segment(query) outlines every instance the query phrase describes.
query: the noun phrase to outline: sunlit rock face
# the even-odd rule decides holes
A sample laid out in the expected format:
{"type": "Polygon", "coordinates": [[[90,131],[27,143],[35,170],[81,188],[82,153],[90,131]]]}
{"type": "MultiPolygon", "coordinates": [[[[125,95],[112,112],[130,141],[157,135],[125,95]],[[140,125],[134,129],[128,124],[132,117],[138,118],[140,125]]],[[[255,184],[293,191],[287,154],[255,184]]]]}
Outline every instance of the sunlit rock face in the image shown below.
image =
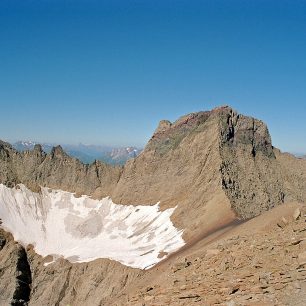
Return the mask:
{"type": "Polygon", "coordinates": [[[171,253],[183,246],[182,231],[177,230],[171,222],[170,217],[175,208],[168,209],[160,212],[158,203],[152,206],[117,205],[109,197],[101,200],[94,200],[87,196],[77,198],[71,193],[59,190],[52,190],[48,188],[41,188],[41,193],[34,193],[21,184],[14,188],[9,188],[0,183],[0,217],[2,221],[2,227],[12,233],[15,239],[25,245],[32,244],[38,254],[43,256],[52,255],[54,259],[63,257],[73,262],[86,262],[101,258],[109,258],[120,262],[125,265],[137,268],[145,269],[154,265],[171,253]]]}

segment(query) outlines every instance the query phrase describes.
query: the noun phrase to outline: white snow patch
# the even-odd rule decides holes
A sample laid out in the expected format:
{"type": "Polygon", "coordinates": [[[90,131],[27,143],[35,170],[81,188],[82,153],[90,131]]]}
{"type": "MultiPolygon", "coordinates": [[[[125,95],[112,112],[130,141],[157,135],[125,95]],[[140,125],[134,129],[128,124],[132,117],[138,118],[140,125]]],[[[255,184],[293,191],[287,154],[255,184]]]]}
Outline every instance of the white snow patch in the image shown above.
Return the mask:
{"type": "Polygon", "coordinates": [[[182,231],[175,228],[170,219],[175,207],[161,212],[158,203],[152,206],[117,205],[108,197],[101,200],[94,200],[87,196],[77,198],[71,193],[59,190],[52,190],[48,188],[41,188],[41,193],[34,193],[21,184],[14,188],[9,188],[0,183],[0,217],[3,223],[2,227],[13,234],[14,239],[25,245],[32,244],[36,252],[43,256],[52,255],[56,258],[63,257],[73,262],[88,262],[100,258],[109,258],[131,267],[145,269],[151,267],[167,256],[159,257],[159,253],[168,254],[177,250],[185,244],[182,238],[182,231]]]}

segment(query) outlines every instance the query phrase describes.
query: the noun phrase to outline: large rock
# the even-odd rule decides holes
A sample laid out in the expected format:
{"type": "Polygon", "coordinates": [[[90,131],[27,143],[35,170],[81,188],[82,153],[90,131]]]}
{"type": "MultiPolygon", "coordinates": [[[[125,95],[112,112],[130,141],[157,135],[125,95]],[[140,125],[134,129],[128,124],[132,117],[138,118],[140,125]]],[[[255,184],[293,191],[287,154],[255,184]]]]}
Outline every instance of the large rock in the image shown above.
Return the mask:
{"type": "Polygon", "coordinates": [[[30,297],[30,291],[32,279],[30,267],[25,249],[21,245],[14,243],[12,236],[0,229],[0,305],[8,305],[19,306],[26,305],[30,297]]]}
{"type": "Polygon", "coordinates": [[[0,262],[0,306],[6,305],[21,306],[31,305],[35,306],[48,305],[110,305],[105,301],[120,293],[125,287],[131,284],[136,277],[140,277],[144,272],[140,270],[127,267],[115,261],[105,259],[101,259],[86,263],[73,264],[63,259],[59,259],[56,263],[46,266],[49,258],[43,258],[35,253],[31,247],[26,250],[24,247],[14,241],[12,235],[0,229],[0,262]]]}

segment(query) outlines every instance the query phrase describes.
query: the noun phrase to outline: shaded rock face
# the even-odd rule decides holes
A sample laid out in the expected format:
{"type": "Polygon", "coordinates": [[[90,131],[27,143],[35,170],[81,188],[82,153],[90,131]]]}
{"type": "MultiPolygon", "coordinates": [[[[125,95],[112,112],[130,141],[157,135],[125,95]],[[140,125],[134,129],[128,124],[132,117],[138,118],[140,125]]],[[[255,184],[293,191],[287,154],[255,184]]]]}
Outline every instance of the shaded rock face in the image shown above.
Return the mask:
{"type": "Polygon", "coordinates": [[[130,285],[137,277],[139,278],[144,272],[140,270],[131,268],[124,266],[117,262],[105,259],[101,259],[86,263],[73,264],[65,260],[59,258],[55,263],[44,267],[45,260],[36,254],[32,250],[28,250],[28,255],[33,277],[31,294],[29,305],[33,306],[48,305],[112,305],[105,301],[120,294],[121,290],[130,285]]]}
{"type": "Polygon", "coordinates": [[[222,175],[222,187],[231,202],[231,205],[238,215],[243,218],[251,218],[265,210],[269,209],[276,205],[284,202],[284,197],[287,192],[284,187],[284,181],[280,170],[281,166],[276,159],[271,142],[271,139],[266,125],[262,122],[253,118],[242,116],[233,111],[222,113],[220,118],[221,132],[220,153],[222,160],[220,167],[222,175]]]}
{"type": "Polygon", "coordinates": [[[238,114],[232,110],[221,115],[221,137],[220,153],[222,160],[220,169],[222,174],[222,187],[230,201],[232,207],[240,217],[245,219],[253,217],[279,204],[292,201],[305,202],[306,198],[306,165],[305,161],[296,158],[292,155],[288,154],[283,154],[277,149],[273,147],[267,126],[261,121],[238,114]]]}
{"type": "Polygon", "coordinates": [[[18,306],[27,305],[30,297],[32,279],[30,267],[25,249],[20,244],[15,244],[11,235],[0,229],[0,280],[1,278],[0,287],[0,305],[9,305],[18,306]]]}
{"type": "Polygon", "coordinates": [[[285,202],[296,201],[301,202],[305,202],[306,196],[306,160],[299,159],[290,154],[286,153],[282,153],[277,149],[273,149],[277,160],[281,166],[280,169],[283,178],[285,191],[284,200],[285,202]]]}
{"type": "Polygon", "coordinates": [[[144,272],[137,269],[132,269],[114,261],[103,259],[96,260],[90,263],[72,264],[66,260],[60,259],[54,264],[47,266],[43,264],[48,262],[48,258],[43,258],[36,254],[31,247],[26,250],[19,244],[14,241],[12,235],[0,229],[0,265],[0,305],[11,305],[16,306],[35,305],[110,305],[105,301],[120,293],[120,291],[134,281],[136,277],[140,277],[144,272]]]}

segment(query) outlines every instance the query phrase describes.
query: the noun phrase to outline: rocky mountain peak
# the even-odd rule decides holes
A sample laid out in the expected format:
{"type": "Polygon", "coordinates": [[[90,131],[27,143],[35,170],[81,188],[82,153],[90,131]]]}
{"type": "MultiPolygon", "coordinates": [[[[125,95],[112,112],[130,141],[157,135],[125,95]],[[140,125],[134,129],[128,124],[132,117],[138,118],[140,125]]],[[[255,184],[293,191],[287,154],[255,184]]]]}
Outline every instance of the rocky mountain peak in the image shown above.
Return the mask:
{"type": "Polygon", "coordinates": [[[35,144],[34,147],[33,151],[34,150],[36,152],[42,153],[43,152],[43,148],[42,148],[41,144],[35,144]]]}
{"type": "Polygon", "coordinates": [[[157,134],[162,133],[166,131],[171,127],[172,123],[168,120],[161,120],[158,125],[158,126],[155,131],[154,134],[154,135],[157,134]]]}
{"type": "Polygon", "coordinates": [[[14,150],[10,144],[4,141],[1,141],[0,139],[0,159],[5,160],[9,158],[11,152],[14,151],[14,150]]]}
{"type": "Polygon", "coordinates": [[[192,113],[182,116],[172,123],[168,120],[164,120],[160,121],[158,126],[148,144],[145,149],[148,150],[154,150],[162,154],[169,151],[171,149],[175,149],[184,138],[191,133],[201,132],[203,126],[208,119],[213,118],[211,119],[230,116],[236,112],[229,106],[221,106],[208,111],[201,111],[192,113]]]}
{"type": "Polygon", "coordinates": [[[51,151],[51,153],[50,153],[52,158],[59,158],[68,157],[68,156],[60,145],[53,147],[51,151]]]}
{"type": "Polygon", "coordinates": [[[0,150],[3,149],[8,149],[6,148],[12,149],[11,143],[10,145],[8,142],[7,142],[0,140],[0,150]]]}

